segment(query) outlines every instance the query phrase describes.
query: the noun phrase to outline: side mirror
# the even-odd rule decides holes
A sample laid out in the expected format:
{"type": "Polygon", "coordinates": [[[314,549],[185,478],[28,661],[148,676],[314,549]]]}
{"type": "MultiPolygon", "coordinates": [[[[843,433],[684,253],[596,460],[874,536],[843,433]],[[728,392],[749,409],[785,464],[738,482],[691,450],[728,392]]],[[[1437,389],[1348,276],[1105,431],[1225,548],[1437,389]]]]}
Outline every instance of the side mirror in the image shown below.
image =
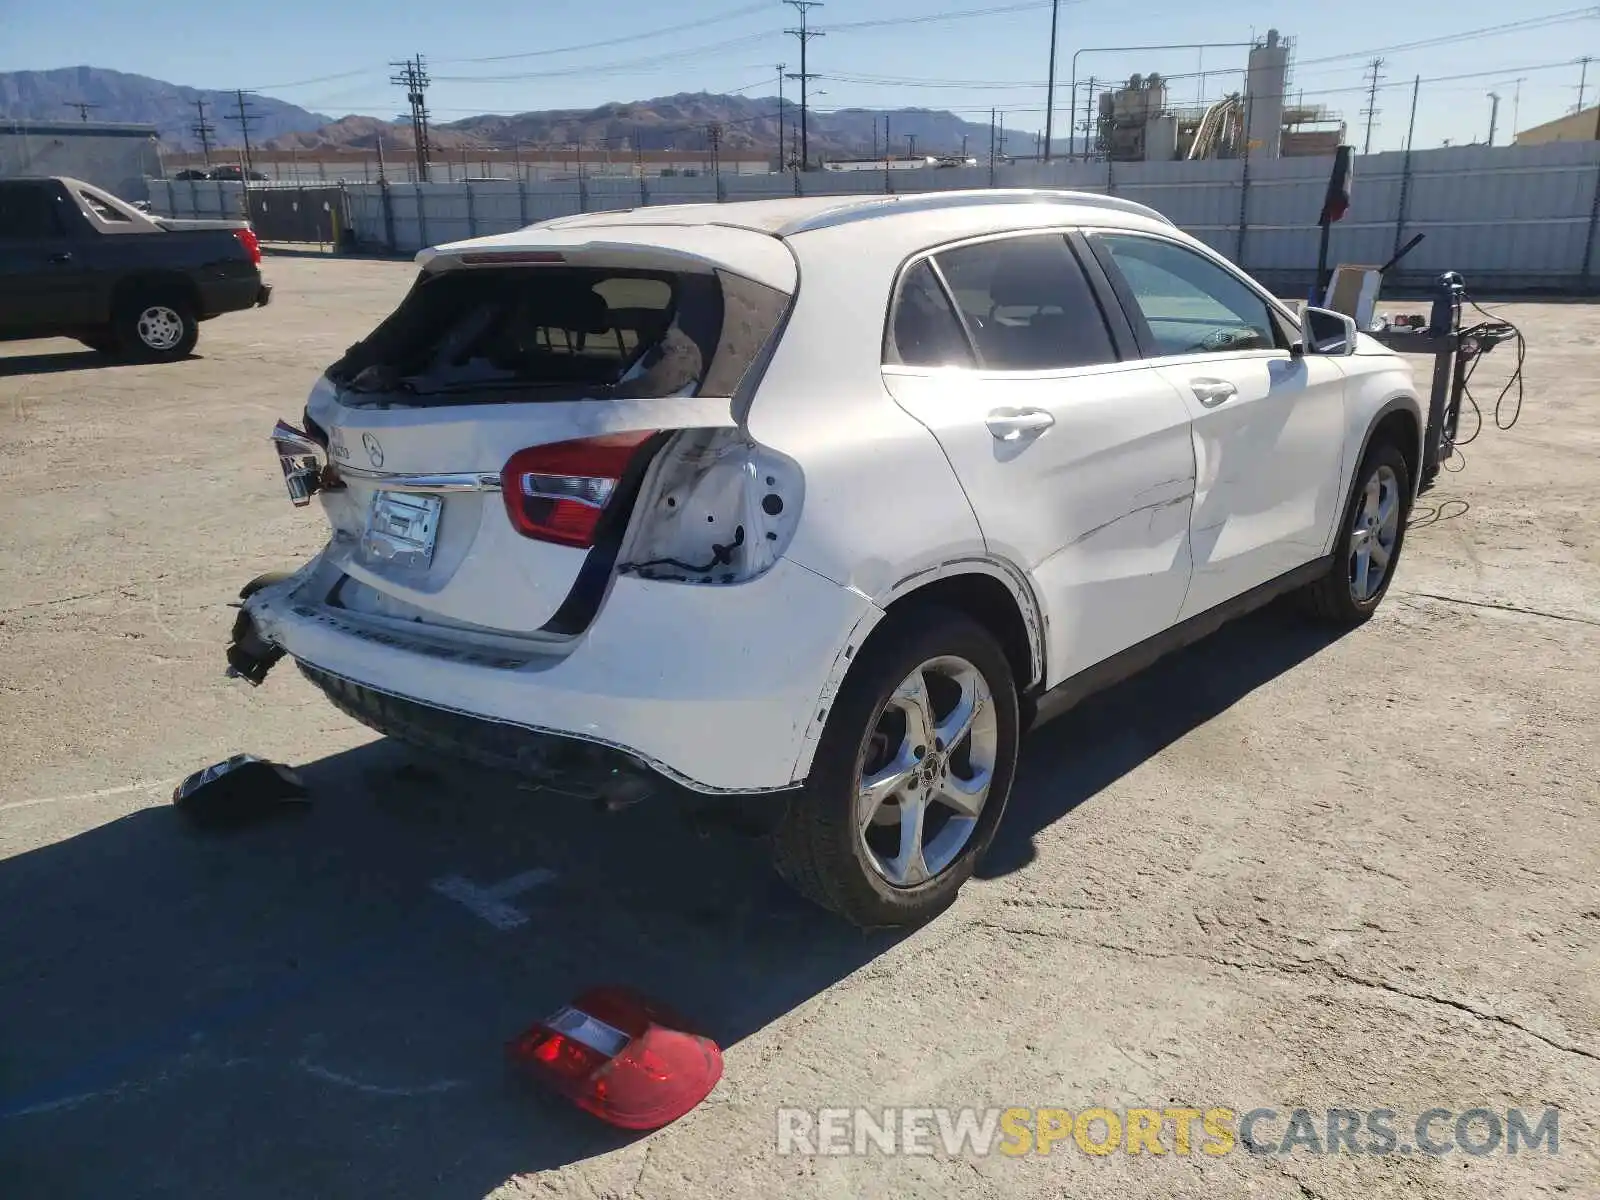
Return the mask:
{"type": "Polygon", "coordinates": [[[1331,356],[1349,356],[1355,353],[1357,341],[1357,325],[1351,317],[1328,309],[1309,307],[1303,311],[1301,353],[1331,356]]]}

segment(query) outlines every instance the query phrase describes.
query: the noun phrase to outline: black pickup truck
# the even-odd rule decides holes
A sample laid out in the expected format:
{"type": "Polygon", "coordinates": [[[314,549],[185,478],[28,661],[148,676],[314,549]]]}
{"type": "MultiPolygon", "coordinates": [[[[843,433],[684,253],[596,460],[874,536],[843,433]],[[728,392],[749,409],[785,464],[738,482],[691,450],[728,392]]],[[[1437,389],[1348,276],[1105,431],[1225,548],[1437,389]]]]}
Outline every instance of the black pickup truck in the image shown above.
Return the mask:
{"type": "Polygon", "coordinates": [[[151,360],[185,358],[196,345],[199,322],[221,314],[267,304],[271,289],[261,279],[259,243],[248,222],[155,218],[91,185],[68,178],[0,178],[0,341],[57,336],[73,337],[101,353],[151,360]]]}

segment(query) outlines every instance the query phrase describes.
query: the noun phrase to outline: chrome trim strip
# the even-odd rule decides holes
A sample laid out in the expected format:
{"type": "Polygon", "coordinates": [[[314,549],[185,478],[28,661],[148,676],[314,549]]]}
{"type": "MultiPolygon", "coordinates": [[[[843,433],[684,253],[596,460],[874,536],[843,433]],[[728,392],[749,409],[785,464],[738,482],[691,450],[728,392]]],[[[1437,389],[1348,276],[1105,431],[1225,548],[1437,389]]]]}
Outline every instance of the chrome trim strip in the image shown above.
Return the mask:
{"type": "Polygon", "coordinates": [[[501,477],[498,472],[428,473],[398,473],[361,469],[340,464],[335,469],[341,477],[358,479],[388,490],[430,494],[497,492],[501,491],[501,477]]]}

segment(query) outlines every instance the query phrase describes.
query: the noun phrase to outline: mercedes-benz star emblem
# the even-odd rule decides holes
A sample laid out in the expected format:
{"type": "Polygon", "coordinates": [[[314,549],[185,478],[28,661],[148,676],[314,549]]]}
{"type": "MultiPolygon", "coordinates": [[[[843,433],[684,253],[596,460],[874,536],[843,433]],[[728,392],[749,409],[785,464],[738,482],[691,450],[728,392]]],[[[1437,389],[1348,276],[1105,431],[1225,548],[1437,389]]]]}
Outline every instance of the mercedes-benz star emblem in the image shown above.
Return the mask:
{"type": "Polygon", "coordinates": [[[384,460],[384,454],[381,445],[376,437],[370,433],[363,433],[362,438],[362,443],[374,468],[382,467],[384,460]]]}

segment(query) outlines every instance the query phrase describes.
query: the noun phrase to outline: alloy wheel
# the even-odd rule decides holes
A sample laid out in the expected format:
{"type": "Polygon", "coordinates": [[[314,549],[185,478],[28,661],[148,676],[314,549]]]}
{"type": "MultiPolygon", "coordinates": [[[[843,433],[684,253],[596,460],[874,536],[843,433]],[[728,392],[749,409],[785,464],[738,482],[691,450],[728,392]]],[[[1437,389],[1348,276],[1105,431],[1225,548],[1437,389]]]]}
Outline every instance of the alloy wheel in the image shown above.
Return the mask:
{"type": "Polygon", "coordinates": [[[975,666],[959,656],[940,656],[924,662],[903,680],[882,706],[864,748],[856,778],[856,831],[867,861],[882,878],[895,887],[912,887],[934,878],[954,862],[973,835],[991,790],[999,742],[995,705],[989,684],[975,666]]]}
{"type": "Polygon", "coordinates": [[[1349,539],[1349,581],[1351,598],[1358,604],[1370,602],[1380,591],[1388,574],[1400,529],[1400,492],[1398,479],[1392,467],[1380,465],[1368,479],[1353,519],[1349,539]]]}

